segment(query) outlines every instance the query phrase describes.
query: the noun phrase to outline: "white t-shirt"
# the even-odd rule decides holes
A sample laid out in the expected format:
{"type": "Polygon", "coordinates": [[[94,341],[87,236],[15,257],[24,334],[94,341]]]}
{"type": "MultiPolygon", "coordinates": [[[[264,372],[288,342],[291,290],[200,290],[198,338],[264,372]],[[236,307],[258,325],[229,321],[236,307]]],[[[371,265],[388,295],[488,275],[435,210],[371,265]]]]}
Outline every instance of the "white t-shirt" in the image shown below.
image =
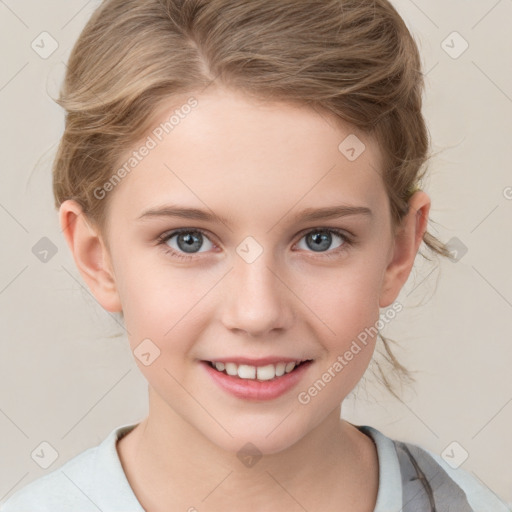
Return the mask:
{"type": "MultiPolygon", "coordinates": [[[[138,424],[127,424],[116,428],[97,446],[85,450],[54,471],[33,481],[18,491],[0,507],[1,512],[145,512],[130,486],[122,467],[116,447],[116,441],[138,424]]],[[[399,512],[402,508],[402,482],[400,468],[396,450],[392,440],[373,427],[353,425],[372,438],[376,445],[379,462],[379,486],[376,506],[373,512],[399,512]]],[[[510,512],[512,509],[468,473],[460,468],[454,470],[440,457],[426,450],[443,468],[448,474],[465,492],[469,503],[476,512],[510,512]]]]}

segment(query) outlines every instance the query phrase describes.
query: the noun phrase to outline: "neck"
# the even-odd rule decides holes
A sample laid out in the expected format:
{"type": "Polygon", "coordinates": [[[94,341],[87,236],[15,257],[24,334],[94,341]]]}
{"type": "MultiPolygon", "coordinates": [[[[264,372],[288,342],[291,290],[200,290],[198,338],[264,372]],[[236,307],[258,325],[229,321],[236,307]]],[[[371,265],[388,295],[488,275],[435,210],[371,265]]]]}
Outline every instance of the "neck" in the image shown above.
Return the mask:
{"type": "Polygon", "coordinates": [[[162,402],[161,398],[150,388],[150,415],[118,443],[118,451],[129,482],[142,505],[149,512],[173,509],[193,510],[205,505],[211,510],[233,510],[242,508],[245,502],[251,503],[251,511],[268,510],[268,504],[272,503],[272,510],[279,510],[279,502],[287,510],[294,501],[298,511],[302,507],[308,510],[317,507],[320,497],[327,499],[335,488],[338,501],[341,495],[349,510],[352,503],[358,506],[350,510],[361,510],[361,481],[374,489],[368,493],[368,510],[373,510],[378,486],[378,461],[372,441],[352,425],[340,418],[341,405],[332,411],[326,419],[298,442],[280,452],[264,455],[259,459],[246,459],[245,465],[234,452],[224,450],[212,442],[162,402]]]}

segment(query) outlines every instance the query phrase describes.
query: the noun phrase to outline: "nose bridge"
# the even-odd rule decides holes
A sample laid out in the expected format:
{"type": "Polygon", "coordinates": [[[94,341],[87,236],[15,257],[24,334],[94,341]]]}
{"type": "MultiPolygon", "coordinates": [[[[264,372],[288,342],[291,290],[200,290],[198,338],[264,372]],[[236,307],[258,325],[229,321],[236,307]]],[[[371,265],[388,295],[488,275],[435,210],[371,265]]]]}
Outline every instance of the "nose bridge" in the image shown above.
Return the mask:
{"type": "Polygon", "coordinates": [[[255,247],[250,248],[247,252],[242,251],[246,247],[242,242],[234,258],[234,267],[231,273],[229,291],[223,315],[225,326],[231,329],[243,330],[252,335],[262,335],[274,329],[288,327],[292,319],[292,314],[290,300],[290,293],[278,277],[279,271],[270,250],[262,250],[256,258],[248,256],[255,247]]]}

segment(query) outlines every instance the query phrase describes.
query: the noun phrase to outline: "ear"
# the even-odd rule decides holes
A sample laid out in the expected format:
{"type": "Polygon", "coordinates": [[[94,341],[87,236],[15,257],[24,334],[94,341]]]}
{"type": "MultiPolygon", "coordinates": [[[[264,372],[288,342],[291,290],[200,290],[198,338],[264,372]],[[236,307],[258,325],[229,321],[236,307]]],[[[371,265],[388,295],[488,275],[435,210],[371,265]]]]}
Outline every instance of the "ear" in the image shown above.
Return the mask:
{"type": "Polygon", "coordinates": [[[397,229],[390,261],[385,271],[380,297],[379,307],[386,307],[393,303],[408,278],[413,266],[415,258],[427,227],[428,217],[431,203],[429,196],[424,192],[418,189],[409,200],[409,212],[403,217],[401,225],[397,229]]]}
{"type": "Polygon", "coordinates": [[[101,236],[88,220],[80,205],[75,200],[66,200],[61,204],[59,212],[60,224],[80,274],[96,299],[104,309],[110,312],[121,312],[122,308],[112,268],[110,255],[101,236]]]}

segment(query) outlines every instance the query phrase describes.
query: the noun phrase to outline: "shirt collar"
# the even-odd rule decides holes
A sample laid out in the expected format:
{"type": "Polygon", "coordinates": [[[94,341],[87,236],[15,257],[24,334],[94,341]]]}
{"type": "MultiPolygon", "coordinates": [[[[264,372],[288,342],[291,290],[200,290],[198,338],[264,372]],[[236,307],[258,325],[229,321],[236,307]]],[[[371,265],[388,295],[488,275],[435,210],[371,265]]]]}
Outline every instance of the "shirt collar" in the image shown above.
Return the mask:
{"type": "Polygon", "coordinates": [[[99,446],[96,452],[96,459],[93,466],[102,469],[93,476],[96,480],[94,488],[98,489],[102,489],[102,494],[98,497],[99,503],[96,503],[100,510],[112,512],[145,512],[135,495],[128,481],[123,469],[116,446],[117,440],[137,426],[138,423],[133,424],[125,424],[114,429],[110,433],[99,446]]]}
{"type": "Polygon", "coordinates": [[[379,464],[379,479],[377,499],[374,512],[394,512],[402,510],[403,505],[402,496],[402,481],[400,468],[395,446],[392,440],[373,427],[364,425],[363,426],[353,425],[367,435],[373,440],[376,446],[379,464]]]}
{"type": "MultiPolygon", "coordinates": [[[[97,473],[95,477],[102,480],[96,482],[95,488],[105,490],[100,497],[101,503],[97,503],[102,510],[108,510],[114,512],[124,512],[128,509],[132,512],[145,512],[129,484],[120,461],[116,446],[117,440],[131,431],[139,423],[132,423],[120,426],[112,430],[100,445],[96,453],[95,467],[102,468],[101,475],[97,473]],[[107,477],[109,482],[104,482],[107,477]]],[[[400,469],[395,447],[392,440],[373,427],[364,425],[353,425],[359,430],[370,437],[376,446],[379,466],[379,476],[377,500],[374,512],[395,512],[402,509],[402,483],[400,469]]]]}

